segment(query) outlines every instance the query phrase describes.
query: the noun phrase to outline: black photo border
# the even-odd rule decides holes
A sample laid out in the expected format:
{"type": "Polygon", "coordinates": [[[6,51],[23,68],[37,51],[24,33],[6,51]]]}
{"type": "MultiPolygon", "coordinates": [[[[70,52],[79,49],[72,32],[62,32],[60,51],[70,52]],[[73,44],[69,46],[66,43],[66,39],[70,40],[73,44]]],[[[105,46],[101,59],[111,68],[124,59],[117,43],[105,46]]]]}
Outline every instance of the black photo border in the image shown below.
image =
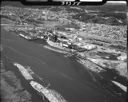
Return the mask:
{"type": "Polygon", "coordinates": [[[91,5],[104,5],[107,1],[108,0],[103,0],[100,2],[81,2],[80,0],[70,1],[54,1],[50,0],[44,1],[40,2],[42,1],[34,1],[20,0],[1,0],[1,2],[5,2],[3,1],[7,2],[5,1],[16,2],[21,2],[22,4],[28,6],[26,5],[31,6],[29,5],[38,6],[42,6],[40,5],[44,6],[42,5],[47,6],[51,6],[49,5],[54,6],[54,5],[57,6],[61,6],[62,4],[62,2],[67,2],[67,5],[70,6],[77,6],[77,4],[78,2],[80,6],[91,5]],[[76,3],[76,5],[74,5],[72,4],[76,3]],[[68,5],[68,3],[71,4],[71,5],[68,5]]]}

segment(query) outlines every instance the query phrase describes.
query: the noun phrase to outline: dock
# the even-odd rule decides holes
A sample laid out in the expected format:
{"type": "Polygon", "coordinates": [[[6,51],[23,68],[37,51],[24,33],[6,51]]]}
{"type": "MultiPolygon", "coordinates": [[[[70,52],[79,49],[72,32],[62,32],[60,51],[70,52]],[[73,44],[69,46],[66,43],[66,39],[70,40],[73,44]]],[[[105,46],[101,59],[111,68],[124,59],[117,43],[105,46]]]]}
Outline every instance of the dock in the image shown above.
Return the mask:
{"type": "Polygon", "coordinates": [[[20,64],[18,63],[13,63],[13,65],[17,67],[26,80],[32,80],[33,78],[26,68],[20,64]]]}
{"type": "Polygon", "coordinates": [[[26,35],[20,33],[19,36],[20,36],[26,39],[31,40],[32,38],[28,36],[24,36],[26,35]]]}
{"type": "Polygon", "coordinates": [[[120,88],[125,92],[127,92],[127,87],[123,85],[118,82],[112,80],[112,84],[113,83],[120,88]]]}
{"type": "Polygon", "coordinates": [[[60,94],[53,90],[48,89],[35,81],[31,81],[30,84],[32,87],[40,93],[44,95],[44,97],[46,97],[49,101],[50,102],[67,102],[60,94]]]}

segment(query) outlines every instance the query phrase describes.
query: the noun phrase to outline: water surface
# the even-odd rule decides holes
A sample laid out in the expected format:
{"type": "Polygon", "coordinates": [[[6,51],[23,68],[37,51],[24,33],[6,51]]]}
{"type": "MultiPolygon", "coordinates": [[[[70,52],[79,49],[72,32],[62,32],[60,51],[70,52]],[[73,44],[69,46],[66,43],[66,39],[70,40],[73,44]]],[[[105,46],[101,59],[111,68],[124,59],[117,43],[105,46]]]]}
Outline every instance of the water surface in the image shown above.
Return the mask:
{"type": "MultiPolygon", "coordinates": [[[[21,64],[26,65],[30,65],[33,71],[38,75],[51,84],[50,88],[54,89],[58,92],[69,102],[119,102],[116,97],[113,96],[109,93],[100,88],[92,79],[90,75],[86,69],[80,64],[75,61],[65,57],[62,54],[56,53],[47,49],[43,48],[42,45],[35,43],[31,41],[28,41],[16,35],[15,33],[7,32],[2,29],[1,32],[2,39],[2,43],[4,47],[4,51],[7,57],[21,64]]],[[[26,88],[30,88],[28,85],[26,88]]]]}

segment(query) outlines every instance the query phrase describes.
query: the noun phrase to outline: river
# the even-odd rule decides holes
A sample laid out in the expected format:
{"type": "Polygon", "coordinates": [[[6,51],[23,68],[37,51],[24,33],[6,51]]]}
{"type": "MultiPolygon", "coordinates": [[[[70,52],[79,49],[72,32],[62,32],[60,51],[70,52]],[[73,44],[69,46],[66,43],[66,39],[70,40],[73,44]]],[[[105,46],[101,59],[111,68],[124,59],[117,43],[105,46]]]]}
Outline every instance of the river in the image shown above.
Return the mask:
{"type": "MultiPolygon", "coordinates": [[[[1,39],[4,50],[4,52],[8,58],[12,59],[18,63],[25,65],[29,65],[34,72],[49,83],[52,85],[49,87],[55,90],[61,94],[68,102],[119,102],[116,98],[98,86],[93,80],[91,76],[88,72],[83,66],[75,61],[63,56],[63,54],[60,54],[49,50],[44,48],[42,44],[35,43],[31,41],[28,41],[20,37],[16,34],[11,32],[6,32],[5,30],[1,29],[1,39]]],[[[27,89],[31,88],[27,85],[26,88],[27,89]]]]}

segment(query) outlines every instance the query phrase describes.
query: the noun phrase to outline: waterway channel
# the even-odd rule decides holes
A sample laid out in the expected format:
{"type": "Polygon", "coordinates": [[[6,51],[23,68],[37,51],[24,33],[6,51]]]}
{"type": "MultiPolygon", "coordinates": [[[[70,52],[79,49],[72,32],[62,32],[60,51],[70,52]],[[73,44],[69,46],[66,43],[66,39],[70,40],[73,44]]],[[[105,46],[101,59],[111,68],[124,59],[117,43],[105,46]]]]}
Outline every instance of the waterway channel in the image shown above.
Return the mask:
{"type": "MultiPolygon", "coordinates": [[[[55,90],[61,94],[68,102],[120,102],[117,98],[108,93],[102,89],[103,88],[98,87],[97,83],[94,82],[91,76],[85,68],[83,68],[83,66],[75,61],[63,56],[63,54],[57,53],[54,52],[44,48],[42,44],[35,43],[31,41],[28,41],[20,37],[16,34],[11,32],[6,32],[6,31],[2,29],[1,32],[1,39],[4,50],[4,54],[5,53],[7,57],[12,59],[18,63],[31,66],[32,70],[38,75],[52,85],[49,87],[55,90]]],[[[26,85],[26,89],[31,89],[30,86],[26,85]]]]}

